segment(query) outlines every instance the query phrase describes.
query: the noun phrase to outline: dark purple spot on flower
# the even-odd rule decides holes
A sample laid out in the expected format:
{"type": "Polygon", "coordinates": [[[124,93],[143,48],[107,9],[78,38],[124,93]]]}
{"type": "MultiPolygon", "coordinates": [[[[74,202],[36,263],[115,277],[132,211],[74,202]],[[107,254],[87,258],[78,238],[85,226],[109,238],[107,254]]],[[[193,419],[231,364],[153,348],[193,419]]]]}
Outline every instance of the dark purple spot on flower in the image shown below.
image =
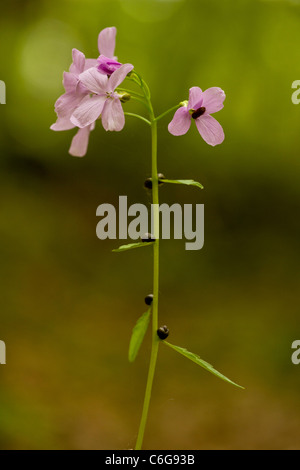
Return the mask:
{"type": "Polygon", "coordinates": [[[201,116],[205,113],[206,109],[205,107],[201,107],[199,108],[192,113],[192,118],[195,119],[196,119],[201,116]]]}

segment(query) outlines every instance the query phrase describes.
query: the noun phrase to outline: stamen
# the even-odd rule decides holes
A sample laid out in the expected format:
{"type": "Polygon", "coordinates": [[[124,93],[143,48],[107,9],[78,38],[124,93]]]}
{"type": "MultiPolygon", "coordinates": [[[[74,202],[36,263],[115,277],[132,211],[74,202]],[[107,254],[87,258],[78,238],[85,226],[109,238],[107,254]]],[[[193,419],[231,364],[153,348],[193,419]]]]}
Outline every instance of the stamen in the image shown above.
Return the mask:
{"type": "Polygon", "coordinates": [[[205,107],[201,107],[199,108],[192,113],[192,118],[195,119],[196,119],[201,116],[205,113],[206,109],[205,107]]]}

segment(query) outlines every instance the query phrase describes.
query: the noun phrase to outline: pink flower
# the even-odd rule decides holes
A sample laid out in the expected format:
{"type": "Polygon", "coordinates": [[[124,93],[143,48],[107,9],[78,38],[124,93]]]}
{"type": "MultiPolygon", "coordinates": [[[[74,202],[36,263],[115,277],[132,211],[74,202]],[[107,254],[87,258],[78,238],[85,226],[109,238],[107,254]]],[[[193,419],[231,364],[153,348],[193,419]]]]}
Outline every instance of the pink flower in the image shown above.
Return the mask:
{"type": "Polygon", "coordinates": [[[222,126],[210,115],[221,110],[224,106],[223,103],[226,97],[224,92],[221,88],[215,87],[210,88],[203,92],[199,87],[192,87],[189,91],[189,101],[184,103],[184,105],[176,111],[174,116],[168,127],[169,132],[175,136],[179,136],[187,133],[190,127],[192,119],[194,120],[200,134],[206,143],[213,146],[220,144],[224,141],[225,136],[222,126]]]}
{"type": "Polygon", "coordinates": [[[117,31],[115,27],[109,27],[104,29],[99,33],[98,40],[98,47],[99,53],[110,58],[115,58],[114,55],[116,40],[116,35],[117,31]]]}
{"type": "MultiPolygon", "coordinates": [[[[89,94],[89,90],[79,83],[79,75],[91,67],[95,67],[97,63],[96,59],[86,59],[83,53],[74,48],[72,52],[73,61],[68,72],[64,72],[63,79],[63,84],[65,89],[65,93],[59,97],[55,104],[55,109],[57,116],[57,120],[50,128],[55,131],[59,131],[68,130],[74,128],[75,126],[70,120],[73,113],[84,97],[85,97],[89,94]]],[[[90,131],[93,130],[93,126],[89,126],[84,130],[80,129],[74,137],[70,148],[69,153],[74,156],[84,156],[87,150],[90,131]]]]}
{"type": "Polygon", "coordinates": [[[65,89],[65,93],[59,97],[55,104],[55,109],[57,116],[57,122],[51,126],[51,129],[56,131],[72,129],[75,126],[70,122],[70,118],[76,108],[84,96],[88,95],[88,90],[78,86],[79,82],[79,76],[86,68],[86,60],[84,54],[76,49],[73,49],[72,54],[73,58],[73,62],[70,67],[69,72],[64,72],[63,79],[63,84],[65,89]]]}
{"type": "Polygon", "coordinates": [[[101,56],[97,59],[98,67],[98,71],[106,75],[110,75],[119,68],[120,68],[122,64],[116,60],[111,58],[109,58],[103,55],[99,55],[101,56]]]}
{"type": "Polygon", "coordinates": [[[116,33],[117,31],[115,27],[105,28],[105,29],[101,31],[98,37],[98,47],[100,55],[97,61],[98,69],[102,74],[107,75],[111,75],[115,71],[120,68],[122,64],[117,61],[117,57],[114,56],[115,47],[116,39],[116,33]]]}
{"type": "Polygon", "coordinates": [[[133,69],[133,65],[129,64],[124,64],[112,74],[109,78],[105,75],[102,75],[96,68],[92,68],[80,74],[79,78],[80,82],[85,88],[89,90],[89,95],[84,98],[73,113],[70,120],[76,126],[80,128],[84,128],[94,123],[101,116],[102,123],[105,130],[110,131],[121,131],[125,123],[125,118],[119,94],[114,91],[126,77],[129,72],[133,69]]]}

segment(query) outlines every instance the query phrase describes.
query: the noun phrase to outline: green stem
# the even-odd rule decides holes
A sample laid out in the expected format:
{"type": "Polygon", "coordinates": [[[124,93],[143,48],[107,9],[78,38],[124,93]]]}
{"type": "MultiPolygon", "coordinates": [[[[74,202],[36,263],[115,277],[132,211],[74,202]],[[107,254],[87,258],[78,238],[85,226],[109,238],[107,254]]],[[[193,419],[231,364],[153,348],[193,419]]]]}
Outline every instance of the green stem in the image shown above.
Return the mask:
{"type": "Polygon", "coordinates": [[[147,124],[151,126],[151,122],[142,116],[141,116],[137,114],[128,112],[124,112],[124,115],[135,117],[147,123],[147,124]]]}
{"type": "Polygon", "coordinates": [[[148,414],[156,365],[158,352],[159,343],[160,341],[157,335],[158,323],[158,306],[159,284],[159,201],[158,179],[157,162],[157,124],[150,99],[146,91],[145,96],[148,102],[150,110],[150,116],[152,143],[152,182],[153,218],[153,235],[155,236],[156,240],[153,246],[153,293],[152,316],[152,337],[151,354],[147,382],[142,414],[135,450],[141,450],[143,442],[144,435],[148,414]]]}
{"type": "Polygon", "coordinates": [[[146,108],[151,115],[151,109],[149,107],[148,103],[143,99],[135,96],[131,96],[131,99],[139,102],[143,104],[146,108]]]}
{"type": "Polygon", "coordinates": [[[173,111],[178,109],[181,105],[182,104],[179,104],[171,108],[157,117],[156,118],[155,120],[157,121],[164,117],[166,115],[173,111]]]}
{"type": "Polygon", "coordinates": [[[144,95],[136,92],[135,91],[124,88],[117,87],[119,88],[116,89],[117,93],[118,91],[123,92],[125,92],[131,95],[134,95],[138,97],[144,98],[144,95]]]}

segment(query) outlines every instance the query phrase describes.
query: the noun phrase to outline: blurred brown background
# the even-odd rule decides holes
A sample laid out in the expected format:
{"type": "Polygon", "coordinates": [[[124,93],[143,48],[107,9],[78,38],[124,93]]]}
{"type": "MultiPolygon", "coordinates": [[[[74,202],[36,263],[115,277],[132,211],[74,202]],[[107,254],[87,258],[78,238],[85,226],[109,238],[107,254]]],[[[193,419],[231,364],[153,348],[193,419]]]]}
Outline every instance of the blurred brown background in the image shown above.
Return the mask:
{"type": "MultiPolygon", "coordinates": [[[[123,133],[107,133],[98,126],[91,136],[87,157],[78,160],[67,153],[74,131],[55,133],[48,129],[55,120],[54,102],[62,92],[62,72],[70,67],[73,46],[91,57],[97,57],[97,35],[104,27],[117,26],[117,54],[122,62],[132,62],[150,86],[157,115],[187,97],[190,86],[221,86],[227,95],[224,109],[216,116],[225,129],[226,141],[216,149],[205,145],[194,127],[185,137],[176,138],[167,133],[168,116],[159,123],[159,170],[169,178],[194,179],[203,183],[205,190],[172,185],[161,188],[161,202],[205,203],[205,247],[199,252],[184,251],[184,241],[161,241],[160,322],[169,326],[171,342],[195,352],[246,389],[242,391],[222,382],[171,350],[161,346],[144,449],[299,449],[299,409],[300,367],[291,363],[292,341],[300,338],[299,309],[300,107],[291,103],[291,83],[300,78],[300,4],[292,1],[194,0],[161,1],[157,0],[17,0],[1,3],[0,32],[1,55],[0,78],[7,84],[7,104],[0,107],[0,260],[1,311],[0,338],[7,346],[7,365],[0,366],[0,449],[126,449],[134,447],[145,388],[150,348],[149,334],[134,365],[126,361],[132,326],[145,309],[144,298],[152,289],[152,250],[138,250],[120,254],[111,253],[119,241],[99,241],[96,236],[96,207],[103,202],[117,204],[119,195],[127,195],[129,203],[150,203],[150,197],[142,184],[151,171],[149,129],[141,122],[128,117],[123,133]]],[[[127,103],[127,111],[136,112],[143,110],[133,103],[127,103]]]]}

